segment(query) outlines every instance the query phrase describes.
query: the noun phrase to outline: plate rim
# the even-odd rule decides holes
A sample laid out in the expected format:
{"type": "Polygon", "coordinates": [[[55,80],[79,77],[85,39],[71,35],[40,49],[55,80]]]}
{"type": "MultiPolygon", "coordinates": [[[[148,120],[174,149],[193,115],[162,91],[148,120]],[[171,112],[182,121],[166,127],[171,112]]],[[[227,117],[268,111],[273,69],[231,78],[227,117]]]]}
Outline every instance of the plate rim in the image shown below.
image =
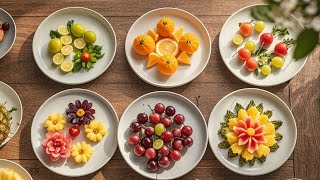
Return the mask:
{"type": "MultiPolygon", "coordinates": [[[[33,118],[39,113],[39,109],[46,103],[53,99],[57,96],[71,91],[77,92],[81,91],[86,93],[93,94],[96,96],[97,96],[107,103],[107,104],[112,111],[116,118],[117,122],[117,127],[119,124],[119,119],[115,109],[109,101],[101,95],[93,91],[87,89],[77,88],[70,88],[72,89],[67,89],[54,94],[42,103],[40,107],[38,109],[33,118]]],[[[112,155],[109,160],[108,160],[95,170],[91,172],[79,175],[68,175],[61,173],[59,172],[61,171],[55,171],[45,165],[39,157],[38,153],[36,153],[35,148],[33,145],[32,140],[32,128],[35,122],[34,119],[32,121],[30,134],[31,136],[31,143],[33,151],[37,158],[41,163],[42,165],[52,172],[59,175],[67,177],[82,177],[93,173],[98,171],[102,168],[111,160],[115,153],[118,147],[118,143],[116,143],[116,147],[114,151],[113,150],[112,155]]],[[[118,137],[117,139],[118,132],[118,128],[116,128],[115,137],[117,141],[118,137]]]]}
{"type": "Polygon", "coordinates": [[[165,88],[173,88],[182,86],[189,83],[198,77],[204,70],[207,66],[211,58],[212,48],[212,43],[210,35],[207,29],[200,19],[191,13],[185,10],[179,8],[169,7],[160,7],[162,8],[157,8],[149,11],[145,13],[139,17],[135,21],[131,26],[127,33],[125,41],[125,47],[127,42],[129,32],[132,31],[133,26],[145,16],[155,11],[167,10],[171,10],[178,11],[185,13],[189,15],[199,22],[205,31],[209,41],[209,55],[203,68],[197,73],[194,74],[196,75],[189,80],[181,83],[178,83],[171,85],[162,84],[149,81],[141,75],[134,69],[132,64],[130,62],[131,59],[128,58],[128,53],[125,48],[125,52],[127,61],[131,68],[140,79],[147,83],[156,87],[165,88]]]}
{"type": "MultiPolygon", "coordinates": [[[[161,91],[153,91],[142,95],[137,98],[128,105],[123,113],[122,114],[119,123],[120,124],[122,118],[124,114],[126,114],[129,108],[130,107],[135,103],[145,97],[148,96],[156,94],[168,94],[172,95],[177,96],[182,99],[188,101],[186,102],[192,103],[190,104],[196,108],[196,109],[200,114],[204,123],[206,131],[206,137],[205,141],[206,147],[204,148],[200,158],[199,159],[194,165],[191,170],[184,174],[174,177],[176,179],[181,177],[191,172],[199,163],[202,159],[207,149],[208,145],[209,136],[208,135],[208,128],[206,120],[203,115],[199,108],[190,100],[184,96],[174,92],[168,91],[163,91],[159,90],[161,91]]],[[[117,135],[118,143],[118,147],[121,154],[121,155],[129,167],[137,173],[147,178],[154,179],[140,172],[135,170],[128,161],[131,161],[124,158],[122,150],[120,147],[120,142],[119,138],[120,138],[119,134],[117,135]]],[[[118,126],[118,127],[119,128],[121,126],[118,126]]],[[[120,132],[119,130],[118,133],[120,132]]],[[[172,179],[174,178],[169,178],[172,179]]]]}
{"type": "MultiPolygon", "coordinates": [[[[227,22],[237,14],[241,11],[245,10],[245,9],[254,7],[255,6],[265,6],[269,4],[258,3],[258,4],[249,5],[242,8],[238,10],[228,17],[228,18],[224,23],[219,33],[219,44],[218,44],[220,56],[223,61],[225,65],[232,74],[237,78],[243,82],[247,83],[247,84],[259,87],[270,87],[279,85],[285,83],[289,81],[293,78],[301,71],[308,59],[308,56],[306,56],[304,61],[301,67],[295,73],[292,77],[284,81],[280,81],[272,84],[260,84],[260,85],[250,81],[245,78],[241,78],[235,74],[235,73],[232,68],[227,65],[227,63],[222,56],[221,48],[220,44],[222,36],[221,37],[221,32],[224,28],[227,22]]],[[[304,30],[304,26],[301,23],[296,17],[292,15],[292,16],[301,26],[304,30]]]]}
{"type": "MultiPolygon", "coordinates": [[[[18,123],[17,129],[16,130],[11,138],[9,138],[9,140],[7,142],[0,144],[0,147],[2,147],[6,145],[17,133],[19,129],[22,122],[23,116],[23,108],[21,100],[18,94],[17,93],[12,87],[5,83],[1,81],[0,80],[0,85],[3,85],[7,87],[14,93],[17,98],[19,103],[19,107],[21,112],[21,117],[18,123]]],[[[4,140],[6,141],[6,140],[8,137],[4,140]]]]}
{"type": "Polygon", "coordinates": [[[8,50],[1,56],[0,55],[0,60],[7,55],[12,48],[15,43],[17,30],[15,21],[14,20],[12,16],[4,9],[0,7],[0,10],[6,13],[8,16],[12,21],[14,25],[14,38],[12,43],[8,50]]]}
{"type": "Polygon", "coordinates": [[[280,101],[284,106],[287,111],[288,109],[288,111],[291,116],[295,128],[294,129],[295,134],[294,139],[294,143],[290,150],[288,151],[290,152],[288,157],[285,161],[281,163],[282,164],[274,169],[269,170],[263,173],[251,174],[247,174],[237,170],[238,169],[233,169],[228,166],[226,166],[224,161],[223,161],[219,158],[217,158],[220,155],[217,155],[213,147],[215,147],[214,142],[213,142],[209,140],[209,143],[211,150],[220,163],[225,167],[233,172],[234,172],[241,175],[252,176],[259,176],[263,175],[268,174],[278,169],[286,163],[292,154],[295,148],[297,139],[297,134],[298,134],[297,130],[296,121],[293,114],[290,109],[287,105],[281,98],[274,94],[266,90],[257,88],[243,88],[234,91],[226,95],[221,99],[218,102],[214,107],[211,112],[208,121],[208,136],[210,130],[209,125],[210,121],[211,121],[215,120],[212,118],[213,112],[218,106],[223,101],[228,97],[236,93],[243,91],[248,91],[252,90],[257,92],[261,92],[261,93],[270,95],[280,101]]]}
{"type": "Polygon", "coordinates": [[[31,180],[33,180],[33,179],[29,172],[21,165],[13,161],[6,159],[0,159],[0,162],[3,161],[14,164],[15,165],[19,166],[22,170],[26,172],[26,173],[29,177],[31,180]]]}
{"type": "Polygon", "coordinates": [[[41,71],[44,74],[49,78],[54,81],[62,84],[69,85],[78,85],[87,83],[92,81],[96,79],[106,72],[107,69],[109,68],[113,61],[115,57],[117,50],[117,44],[118,46],[116,34],[113,27],[109,21],[102,15],[96,11],[89,8],[78,6],[72,6],[70,7],[66,7],[55,11],[50,14],[44,19],[42,21],[38,26],[34,34],[32,42],[32,51],[34,59],[38,67],[41,71]],[[46,21],[48,20],[48,18],[62,11],[68,10],[69,9],[78,9],[82,10],[89,11],[92,13],[94,13],[102,18],[110,27],[111,32],[114,37],[114,51],[111,57],[110,64],[106,66],[106,68],[95,76],[93,76],[84,81],[76,83],[74,82],[70,82],[59,80],[56,78],[52,77],[48,74],[46,72],[44,69],[40,68],[40,61],[38,62],[37,58],[42,60],[43,62],[43,59],[37,55],[36,54],[34,49],[36,48],[35,45],[35,38],[41,25],[46,21]]]}

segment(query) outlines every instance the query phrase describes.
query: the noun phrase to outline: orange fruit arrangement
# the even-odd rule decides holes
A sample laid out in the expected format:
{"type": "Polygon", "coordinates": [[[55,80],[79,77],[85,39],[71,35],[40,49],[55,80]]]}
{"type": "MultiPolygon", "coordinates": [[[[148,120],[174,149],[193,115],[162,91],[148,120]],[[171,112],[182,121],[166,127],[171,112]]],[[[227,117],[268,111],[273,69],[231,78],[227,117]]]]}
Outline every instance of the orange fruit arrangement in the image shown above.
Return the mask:
{"type": "Polygon", "coordinates": [[[183,34],[184,29],[183,27],[179,27],[175,29],[175,25],[173,20],[168,17],[164,17],[159,20],[156,26],[157,30],[152,29],[148,29],[147,34],[141,35],[135,38],[133,44],[133,48],[138,54],[143,55],[149,55],[147,63],[148,68],[153,66],[157,63],[157,68],[161,74],[170,76],[176,72],[178,67],[178,64],[191,65],[191,61],[189,57],[198,50],[200,44],[199,40],[197,36],[191,33],[187,33],[183,34]]]}

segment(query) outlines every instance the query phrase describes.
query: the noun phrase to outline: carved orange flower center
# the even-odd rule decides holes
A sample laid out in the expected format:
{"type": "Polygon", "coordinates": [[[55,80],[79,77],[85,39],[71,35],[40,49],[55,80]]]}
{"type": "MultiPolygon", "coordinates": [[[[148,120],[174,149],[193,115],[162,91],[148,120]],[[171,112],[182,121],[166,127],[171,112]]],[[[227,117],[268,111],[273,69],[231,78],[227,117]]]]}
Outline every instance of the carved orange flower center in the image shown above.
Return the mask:
{"type": "Polygon", "coordinates": [[[252,128],[248,128],[247,131],[246,131],[249,136],[251,136],[255,135],[255,130],[252,128]]]}

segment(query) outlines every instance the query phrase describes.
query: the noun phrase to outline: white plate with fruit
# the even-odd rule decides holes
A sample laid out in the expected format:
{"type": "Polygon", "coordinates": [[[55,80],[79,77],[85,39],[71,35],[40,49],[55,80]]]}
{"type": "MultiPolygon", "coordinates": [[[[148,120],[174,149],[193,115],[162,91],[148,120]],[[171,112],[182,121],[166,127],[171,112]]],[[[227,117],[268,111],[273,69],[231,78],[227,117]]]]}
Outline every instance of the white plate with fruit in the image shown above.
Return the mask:
{"type": "Polygon", "coordinates": [[[201,160],[206,150],[208,139],[206,122],[200,110],[188,99],[176,93],[165,91],[157,91],[141,96],[129,105],[123,114],[120,121],[118,129],[118,143],[121,154],[130,167],[143,176],[153,179],[176,179],[190,172],[201,160]]]}
{"type": "Polygon", "coordinates": [[[0,81],[0,147],[4,145],[15,135],[18,130],[22,120],[23,110],[21,101],[17,93],[8,85],[0,81]]]}
{"type": "Polygon", "coordinates": [[[116,48],[117,44],[115,32],[109,22],[100,14],[90,9],[79,7],[69,7],[57,11],[48,16],[39,26],[34,35],[32,48],[35,60],[41,71],[51,79],[64,84],[69,84],[73,85],[86,83],[95,79],[104,72],[105,72],[112,62],[116,52],[116,48]]]}
{"type": "Polygon", "coordinates": [[[33,149],[37,157],[43,165],[52,171],[58,174],[71,177],[83,176],[94,172],[101,168],[111,159],[117,148],[117,138],[118,118],[114,109],[108,101],[100,95],[92,91],[81,89],[71,89],[60,92],[54,95],[44,102],[37,112],[34,118],[31,129],[31,140],[33,149]]]}
{"type": "MultiPolygon", "coordinates": [[[[303,30],[303,26],[299,22],[295,29],[277,26],[276,24],[259,20],[252,17],[252,9],[259,6],[262,7],[267,5],[252,5],[239,10],[229,17],[222,27],[219,37],[219,48],[221,56],[228,69],[238,78],[246,83],[258,86],[274,86],[286,82],[296,75],[303,67],[306,61],[306,57],[297,61],[293,57],[294,45],[299,33],[303,30]]],[[[297,21],[293,16],[292,17],[292,21],[297,21]]]]}
{"type": "Polygon", "coordinates": [[[0,179],[7,180],[12,180],[10,179],[19,180],[32,180],[32,178],[31,176],[26,169],[25,169],[20,165],[15,162],[9,160],[1,159],[0,160],[0,179]]]}
{"type": "Polygon", "coordinates": [[[15,41],[16,35],[16,27],[15,22],[11,15],[6,11],[4,9],[0,8],[0,49],[0,59],[6,55],[9,52],[13,45],[15,41]]]}
{"type": "Polygon", "coordinates": [[[227,168],[239,174],[253,176],[263,175],[271,172],[282,166],[290,157],[295,147],[297,136],[297,130],[294,117],[287,105],[277,96],[267,91],[254,88],[248,88],[235,91],[227,95],[218,102],[212,111],[208,123],[209,144],[212,150],[218,160],[227,168]]]}
{"type": "Polygon", "coordinates": [[[125,51],[128,62],[135,73],[144,81],[155,86],[162,87],[171,88],[183,85],[195,79],[205,68],[209,60],[211,53],[211,42],[209,34],[207,30],[200,20],[190,13],[180,9],[174,8],[159,8],[146,13],[136,20],[128,32],[125,44],[125,51]]]}

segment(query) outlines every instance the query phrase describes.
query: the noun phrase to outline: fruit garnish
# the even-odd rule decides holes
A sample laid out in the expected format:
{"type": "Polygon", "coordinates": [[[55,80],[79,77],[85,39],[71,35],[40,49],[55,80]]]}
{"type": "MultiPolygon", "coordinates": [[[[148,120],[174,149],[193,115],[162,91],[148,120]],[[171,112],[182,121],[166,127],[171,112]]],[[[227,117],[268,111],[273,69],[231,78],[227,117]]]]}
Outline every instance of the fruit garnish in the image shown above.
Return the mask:
{"type": "Polygon", "coordinates": [[[271,67],[268,65],[263,65],[261,68],[261,73],[264,75],[268,76],[271,72],[271,67]]]}
{"type": "Polygon", "coordinates": [[[93,115],[95,114],[95,110],[92,107],[93,104],[87,100],[83,100],[82,104],[80,100],[76,100],[75,103],[69,103],[68,108],[66,111],[67,117],[68,115],[67,122],[73,124],[77,124],[78,126],[82,125],[86,125],[91,124],[89,123],[95,119],[95,118],[93,115]]]}
{"type": "Polygon", "coordinates": [[[191,65],[191,62],[189,57],[185,51],[184,51],[178,56],[177,60],[179,64],[182,64],[191,65]]]}
{"type": "Polygon", "coordinates": [[[248,71],[252,71],[251,72],[256,70],[258,66],[258,65],[257,61],[251,58],[249,58],[246,62],[246,67],[248,71]]]}
{"type": "Polygon", "coordinates": [[[284,64],[284,62],[283,58],[279,57],[280,56],[275,56],[274,59],[273,57],[271,62],[273,67],[277,68],[281,68],[284,64]]]}
{"type": "Polygon", "coordinates": [[[1,169],[0,170],[0,178],[4,180],[24,180],[22,176],[16,171],[12,169],[8,168],[3,168],[1,169]]]}
{"type": "Polygon", "coordinates": [[[108,133],[102,121],[93,120],[89,125],[85,125],[85,131],[87,134],[87,138],[92,141],[94,142],[101,141],[103,137],[104,136],[108,133]]]}
{"type": "Polygon", "coordinates": [[[48,46],[49,53],[50,52],[54,54],[59,53],[61,49],[63,44],[62,43],[60,39],[58,38],[54,38],[50,40],[48,46]]]}
{"type": "Polygon", "coordinates": [[[153,38],[151,36],[147,35],[141,35],[137,37],[134,40],[133,44],[133,48],[135,51],[136,52],[141,55],[146,55],[154,51],[155,47],[155,42],[153,38]]]}
{"type": "Polygon", "coordinates": [[[63,45],[68,45],[72,43],[72,37],[68,35],[64,35],[66,36],[61,36],[60,39],[63,45]]]}
{"type": "Polygon", "coordinates": [[[242,35],[238,34],[235,34],[233,38],[232,39],[233,43],[238,46],[242,44],[243,43],[243,39],[242,35]]]}
{"type": "Polygon", "coordinates": [[[250,50],[249,50],[245,48],[241,48],[238,52],[238,58],[243,61],[247,61],[251,56],[251,54],[250,50]]]}
{"type": "Polygon", "coordinates": [[[59,131],[57,132],[49,132],[46,134],[46,138],[42,141],[42,145],[44,150],[47,155],[49,155],[52,161],[56,161],[60,159],[61,158],[68,158],[70,155],[70,148],[72,141],[73,140],[69,137],[67,137],[64,131],[59,131]]]}
{"type": "Polygon", "coordinates": [[[173,33],[171,33],[169,37],[176,41],[177,42],[178,42],[183,34],[183,32],[184,28],[182,27],[177,28],[173,33]]]}
{"type": "Polygon", "coordinates": [[[80,130],[79,126],[75,125],[74,125],[70,127],[68,131],[69,131],[69,133],[72,137],[76,137],[80,134],[80,130]]]}
{"type": "Polygon", "coordinates": [[[71,151],[71,155],[73,156],[75,161],[78,163],[85,163],[89,161],[90,160],[93,153],[93,150],[90,144],[86,144],[83,140],[80,144],[80,142],[75,143],[77,144],[72,145],[71,151]]]}
{"type": "Polygon", "coordinates": [[[66,45],[61,48],[61,53],[65,56],[66,56],[70,55],[73,51],[73,46],[69,45],[66,45]]]}
{"type": "Polygon", "coordinates": [[[60,66],[60,67],[62,71],[67,73],[72,71],[73,67],[74,66],[72,62],[66,61],[62,62],[62,64],[60,66]]]}
{"type": "Polygon", "coordinates": [[[252,52],[255,50],[256,46],[256,44],[252,41],[247,41],[245,44],[245,48],[252,52]]]}
{"type": "Polygon", "coordinates": [[[96,39],[96,34],[92,31],[87,31],[84,33],[84,37],[83,37],[86,42],[90,44],[91,44],[95,43],[96,39]]]}
{"type": "Polygon", "coordinates": [[[56,132],[64,129],[66,122],[66,120],[61,113],[53,114],[55,113],[50,113],[50,114],[46,120],[44,122],[44,127],[48,129],[46,130],[49,132],[56,132]]]}
{"type": "Polygon", "coordinates": [[[81,57],[82,61],[86,61],[85,62],[89,61],[91,57],[90,58],[90,53],[86,52],[83,52],[81,55],[81,57]]]}
{"type": "Polygon", "coordinates": [[[174,22],[171,18],[167,17],[163,17],[162,20],[161,18],[157,24],[157,30],[160,35],[164,37],[167,37],[174,31],[175,27],[174,22]]]}
{"type": "Polygon", "coordinates": [[[176,56],[177,55],[179,51],[178,44],[177,42],[169,38],[164,38],[166,39],[159,40],[156,44],[156,53],[160,55],[161,56],[165,55],[166,54],[170,54],[174,56],[176,56]]]}
{"type": "Polygon", "coordinates": [[[240,24],[240,28],[239,30],[241,35],[245,37],[249,36],[252,32],[253,30],[253,25],[252,27],[251,22],[244,22],[240,24]]]}
{"type": "Polygon", "coordinates": [[[158,62],[160,57],[157,53],[151,52],[149,55],[147,63],[147,66],[148,68],[154,65],[158,62]]]}
{"type": "MultiPolygon", "coordinates": [[[[83,68],[89,70],[93,68],[95,63],[105,55],[101,53],[102,47],[103,46],[95,45],[88,45],[90,46],[86,46],[80,51],[76,51],[76,55],[75,55],[73,60],[74,62],[74,67],[72,70],[72,72],[78,72],[83,68]]],[[[81,40],[79,39],[79,41],[83,41],[81,40]]]]}
{"type": "Polygon", "coordinates": [[[57,30],[60,35],[64,36],[69,34],[69,32],[66,26],[62,25],[58,26],[58,29],[57,30]]]}
{"type": "Polygon", "coordinates": [[[85,27],[81,24],[73,24],[71,27],[71,32],[73,36],[78,37],[82,37],[84,35],[85,31],[85,27]]]}
{"type": "Polygon", "coordinates": [[[157,64],[157,67],[161,74],[166,75],[171,75],[175,73],[178,67],[178,63],[177,59],[172,55],[170,54],[166,54],[163,56],[161,56],[157,64]]]}
{"type": "Polygon", "coordinates": [[[86,45],[86,41],[82,38],[77,38],[76,40],[75,38],[73,45],[74,43],[74,46],[78,49],[83,49],[86,45]]]}
{"type": "Polygon", "coordinates": [[[255,27],[254,25],[256,31],[258,32],[262,32],[265,28],[265,25],[263,21],[256,21],[255,23],[255,27]]]}
{"type": "Polygon", "coordinates": [[[197,36],[191,33],[187,33],[185,34],[180,38],[179,43],[179,47],[180,51],[184,51],[188,54],[193,54],[196,50],[197,52],[197,50],[199,46],[199,40],[197,36]]]}
{"type": "Polygon", "coordinates": [[[154,30],[153,29],[149,29],[147,34],[151,36],[154,40],[155,42],[159,40],[159,33],[158,33],[154,30]]]}
{"type": "Polygon", "coordinates": [[[11,114],[12,112],[17,110],[18,109],[14,107],[10,110],[9,110],[5,107],[5,103],[0,103],[0,144],[2,144],[8,136],[10,132],[11,126],[11,121],[12,117],[11,114]]]}
{"type": "Polygon", "coordinates": [[[271,33],[263,33],[260,37],[260,42],[262,46],[270,46],[272,43],[274,38],[273,37],[271,33]]]}

